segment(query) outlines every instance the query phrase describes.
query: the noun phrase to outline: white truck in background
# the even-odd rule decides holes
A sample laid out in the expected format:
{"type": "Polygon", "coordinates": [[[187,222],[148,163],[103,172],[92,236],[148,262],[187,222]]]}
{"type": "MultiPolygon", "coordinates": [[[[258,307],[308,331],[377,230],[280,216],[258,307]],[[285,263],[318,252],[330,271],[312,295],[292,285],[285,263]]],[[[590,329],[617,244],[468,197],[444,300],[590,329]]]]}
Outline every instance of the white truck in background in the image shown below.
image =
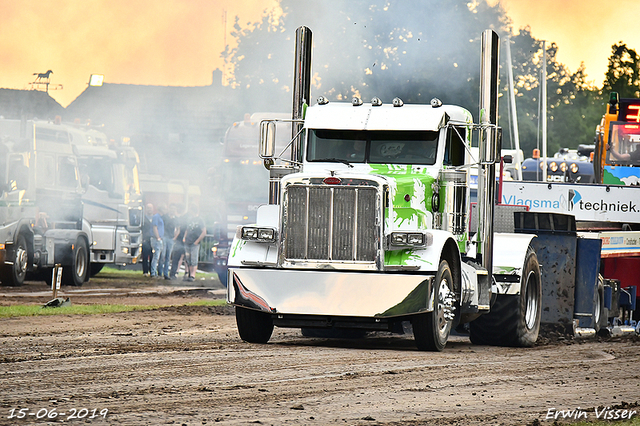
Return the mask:
{"type": "Polygon", "coordinates": [[[30,272],[34,278],[50,281],[52,267],[57,264],[63,265],[63,284],[80,286],[105,264],[135,264],[140,251],[140,230],[143,213],[137,176],[137,154],[129,147],[109,147],[104,134],[55,121],[0,119],[0,162],[3,187],[0,202],[0,216],[2,220],[0,231],[0,275],[3,285],[21,285],[30,272]]]}
{"type": "Polygon", "coordinates": [[[77,159],[83,189],[82,200],[84,209],[83,216],[83,228],[90,237],[90,275],[94,275],[100,271],[105,264],[126,265],[135,264],[140,256],[142,240],[141,229],[143,217],[143,205],[138,172],[139,160],[137,152],[126,143],[115,143],[109,140],[105,134],[94,129],[75,126],[68,126],[70,141],[77,159]]]}
{"type": "Polygon", "coordinates": [[[63,265],[62,282],[68,285],[82,285],[88,278],[90,238],[83,228],[82,190],[79,177],[76,158],[69,142],[68,132],[58,124],[44,121],[0,119],[0,173],[1,178],[0,211],[0,279],[3,285],[21,286],[29,273],[47,281],[51,280],[53,267],[58,264],[63,265]]]}

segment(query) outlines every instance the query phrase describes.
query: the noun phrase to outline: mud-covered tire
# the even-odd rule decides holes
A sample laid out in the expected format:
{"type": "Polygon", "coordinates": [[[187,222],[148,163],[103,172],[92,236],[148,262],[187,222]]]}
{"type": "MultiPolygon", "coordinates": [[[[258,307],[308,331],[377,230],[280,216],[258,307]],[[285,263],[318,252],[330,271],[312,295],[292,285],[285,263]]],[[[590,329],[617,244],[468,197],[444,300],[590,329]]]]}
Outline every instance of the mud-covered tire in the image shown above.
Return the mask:
{"type": "Polygon", "coordinates": [[[81,286],[88,279],[89,269],[89,260],[88,245],[84,238],[79,237],[74,246],[72,254],[72,265],[63,266],[62,279],[62,284],[69,286],[81,286]]]}
{"type": "Polygon", "coordinates": [[[235,310],[237,327],[241,339],[250,343],[267,343],[271,336],[274,328],[273,321],[270,315],[266,313],[250,309],[240,307],[236,307],[235,310]]]}
{"type": "Polygon", "coordinates": [[[604,301],[604,281],[603,277],[599,273],[598,280],[596,290],[594,293],[594,302],[593,323],[593,327],[596,333],[599,333],[599,331],[607,326],[608,314],[605,308],[604,301]]]}
{"type": "Polygon", "coordinates": [[[419,350],[428,351],[442,351],[447,343],[452,326],[453,318],[450,318],[454,308],[454,285],[450,266],[446,260],[442,260],[439,265],[439,268],[434,281],[434,307],[433,311],[417,315],[411,320],[412,324],[416,345],[419,350]]]}
{"type": "Polygon", "coordinates": [[[525,347],[532,346],[537,340],[540,328],[542,293],[541,277],[539,264],[534,250],[529,248],[526,255],[521,280],[520,295],[508,295],[498,294],[490,312],[481,316],[469,324],[470,339],[473,344],[502,346],[525,347]]]}
{"type": "Polygon", "coordinates": [[[24,282],[28,267],[28,248],[25,237],[20,234],[17,238],[13,249],[15,255],[13,265],[3,265],[0,268],[0,279],[3,286],[21,286],[24,282]]]}

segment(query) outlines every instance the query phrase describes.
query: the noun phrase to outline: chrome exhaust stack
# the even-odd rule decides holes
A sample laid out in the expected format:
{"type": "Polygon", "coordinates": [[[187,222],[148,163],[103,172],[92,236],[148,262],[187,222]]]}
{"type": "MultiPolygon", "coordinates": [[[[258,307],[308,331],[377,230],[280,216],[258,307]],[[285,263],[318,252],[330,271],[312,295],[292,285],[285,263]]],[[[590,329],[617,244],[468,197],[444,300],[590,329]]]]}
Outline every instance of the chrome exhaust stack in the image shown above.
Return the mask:
{"type": "Polygon", "coordinates": [[[480,136],[479,143],[480,163],[478,173],[478,211],[479,215],[478,228],[478,234],[480,241],[481,264],[488,272],[489,283],[492,283],[493,226],[495,190],[495,180],[496,165],[500,150],[498,146],[499,136],[497,125],[498,102],[499,50],[499,36],[492,30],[485,30],[482,35],[480,90],[480,103],[479,107],[480,123],[480,136]]]}
{"type": "MultiPolygon", "coordinates": [[[[295,171],[296,165],[300,163],[302,158],[301,154],[302,144],[301,132],[303,125],[302,120],[304,117],[304,106],[310,102],[312,35],[311,30],[305,26],[299,26],[296,31],[293,91],[291,149],[291,163],[284,165],[269,164],[268,167],[270,171],[269,188],[269,204],[280,204],[280,180],[284,176],[295,171]]],[[[271,131],[275,132],[275,128],[271,131]]]]}
{"type": "Polygon", "coordinates": [[[304,117],[304,105],[310,103],[311,67],[312,43],[312,32],[307,26],[299,26],[296,31],[295,58],[293,93],[292,118],[292,139],[294,139],[291,150],[291,160],[295,162],[299,162],[302,142],[300,132],[303,126],[301,121],[304,117]]]}

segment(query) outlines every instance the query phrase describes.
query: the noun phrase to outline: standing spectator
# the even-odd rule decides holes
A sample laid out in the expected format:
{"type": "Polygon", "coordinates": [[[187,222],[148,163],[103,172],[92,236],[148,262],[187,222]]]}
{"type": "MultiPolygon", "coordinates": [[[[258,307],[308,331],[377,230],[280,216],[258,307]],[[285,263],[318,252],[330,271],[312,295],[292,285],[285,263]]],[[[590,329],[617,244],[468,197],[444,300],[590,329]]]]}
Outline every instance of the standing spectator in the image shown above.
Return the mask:
{"type": "Polygon", "coordinates": [[[170,280],[170,274],[169,276],[170,269],[171,257],[176,236],[177,231],[180,231],[176,225],[176,213],[177,209],[175,204],[171,204],[167,213],[161,217],[164,223],[164,234],[163,238],[164,250],[164,254],[160,260],[158,274],[164,276],[164,280],[170,280]]]}
{"type": "Polygon", "coordinates": [[[159,207],[157,212],[152,216],[152,231],[151,244],[153,251],[153,255],[151,263],[151,268],[150,272],[152,278],[158,276],[158,263],[163,254],[164,223],[161,215],[164,211],[164,207],[159,207]]]}
{"type": "Polygon", "coordinates": [[[183,240],[185,247],[185,255],[187,260],[189,275],[186,281],[194,281],[198,263],[199,245],[206,234],[206,228],[203,220],[199,216],[199,212],[197,206],[193,206],[190,210],[190,215],[186,231],[183,240]]]}
{"type": "Polygon", "coordinates": [[[149,203],[145,207],[145,213],[143,218],[142,233],[142,258],[143,276],[150,276],[150,265],[152,257],[153,251],[151,246],[152,226],[153,205],[149,203]]]}
{"type": "MultiPolygon", "coordinates": [[[[175,220],[175,224],[176,228],[175,233],[173,253],[170,278],[175,279],[177,275],[179,267],[183,260],[185,252],[183,240],[187,225],[187,219],[188,217],[182,206],[179,211],[180,215],[175,220]]],[[[185,275],[187,277],[188,269],[185,265],[185,275]]]]}

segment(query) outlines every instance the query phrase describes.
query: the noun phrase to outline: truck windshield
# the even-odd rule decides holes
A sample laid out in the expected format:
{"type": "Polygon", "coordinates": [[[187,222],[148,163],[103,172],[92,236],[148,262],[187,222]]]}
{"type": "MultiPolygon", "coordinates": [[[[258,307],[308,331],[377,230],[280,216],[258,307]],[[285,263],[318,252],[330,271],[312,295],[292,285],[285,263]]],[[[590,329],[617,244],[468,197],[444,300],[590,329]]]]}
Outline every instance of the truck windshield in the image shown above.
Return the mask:
{"type": "Polygon", "coordinates": [[[640,165],[640,125],[636,124],[631,124],[620,122],[611,123],[609,134],[609,144],[607,154],[606,163],[616,165],[632,165],[636,166],[640,165]]]}
{"type": "Polygon", "coordinates": [[[359,163],[399,164],[418,164],[431,165],[435,164],[437,148],[438,132],[434,131],[377,131],[316,129],[309,132],[307,155],[307,162],[338,162],[359,163]]]}
{"type": "Polygon", "coordinates": [[[94,157],[79,157],[81,173],[88,176],[90,185],[100,190],[108,192],[111,196],[120,197],[127,193],[136,194],[140,193],[137,168],[137,165],[128,165],[111,158],[98,156],[94,157]]]}

